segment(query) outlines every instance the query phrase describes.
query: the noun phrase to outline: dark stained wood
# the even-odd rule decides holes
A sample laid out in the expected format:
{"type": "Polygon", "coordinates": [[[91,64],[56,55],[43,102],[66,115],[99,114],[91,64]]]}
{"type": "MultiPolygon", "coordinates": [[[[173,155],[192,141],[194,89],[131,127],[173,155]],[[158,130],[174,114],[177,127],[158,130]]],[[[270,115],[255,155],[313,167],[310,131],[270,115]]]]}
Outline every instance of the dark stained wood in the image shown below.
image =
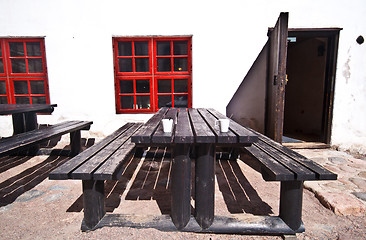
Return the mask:
{"type": "Polygon", "coordinates": [[[217,120],[211,113],[206,110],[208,109],[198,109],[199,112],[207,123],[216,136],[217,141],[215,142],[220,143],[237,143],[237,136],[229,129],[230,130],[226,133],[221,132],[218,125],[217,120]]]}
{"type": "Polygon", "coordinates": [[[151,117],[132,137],[132,142],[137,143],[150,143],[152,136],[158,127],[162,118],[163,118],[165,114],[168,110],[168,108],[161,108],[158,112],[151,117]]]}
{"type": "Polygon", "coordinates": [[[32,112],[45,113],[49,113],[53,112],[55,106],[56,108],[57,106],[57,104],[0,104],[0,115],[5,115],[19,113],[32,112]]]}
{"type": "Polygon", "coordinates": [[[262,173],[265,180],[274,181],[295,180],[299,181],[310,180],[336,180],[338,175],[324,168],[318,164],[296,152],[293,151],[265,136],[251,129],[248,129],[258,136],[259,141],[249,147],[245,147],[245,152],[253,156],[260,164],[262,168],[262,173]]]}
{"type": "MultiPolygon", "coordinates": [[[[250,131],[246,128],[242,126],[234,121],[231,120],[230,123],[230,130],[235,134],[238,136],[238,142],[241,143],[252,143],[257,141],[258,139],[257,135],[250,131]]],[[[207,110],[212,114],[218,119],[227,118],[227,117],[216,110],[211,108],[207,110]]]]}
{"type": "Polygon", "coordinates": [[[173,158],[171,180],[171,211],[172,221],[179,231],[184,228],[190,220],[191,210],[191,206],[190,202],[191,196],[191,169],[190,148],[190,144],[181,144],[173,149],[173,158]]]}
{"type": "Polygon", "coordinates": [[[276,161],[270,156],[253,144],[253,145],[249,147],[245,147],[245,153],[249,152],[256,160],[260,163],[262,171],[262,176],[264,171],[266,175],[263,176],[265,180],[270,181],[283,181],[292,180],[296,179],[294,173],[290,171],[282,165],[276,161]]]}
{"type": "MultiPolygon", "coordinates": [[[[129,152],[124,149],[119,150],[130,138],[133,133],[140,127],[140,124],[135,124],[132,126],[122,134],[115,139],[102,149],[104,151],[100,151],[91,157],[82,165],[76,169],[71,173],[71,179],[79,179],[88,180],[93,179],[93,174],[96,169],[101,165],[108,159],[116,153],[120,157],[129,152]]],[[[112,158],[118,160],[118,158],[112,158]]]]}
{"type": "Polygon", "coordinates": [[[164,144],[168,144],[173,142],[174,134],[174,130],[177,117],[177,109],[173,108],[172,108],[168,110],[165,115],[160,115],[161,117],[161,119],[172,119],[173,121],[174,126],[173,127],[172,132],[168,133],[164,132],[162,122],[160,122],[160,123],[156,129],[156,130],[151,139],[151,140],[153,143],[164,144]]]}
{"type": "MultiPolygon", "coordinates": [[[[321,166],[315,162],[292,150],[274,141],[268,137],[255,131],[251,129],[249,130],[251,131],[257,135],[261,142],[263,142],[275,149],[278,153],[284,156],[290,157],[291,159],[301,165],[314,172],[316,176],[314,180],[336,180],[338,175],[334,173],[321,166]]],[[[312,179],[307,179],[310,180],[312,179]]]]}
{"type": "Polygon", "coordinates": [[[211,143],[215,142],[216,137],[215,135],[210,128],[206,123],[200,114],[199,114],[197,109],[188,109],[188,110],[192,125],[192,129],[195,137],[195,143],[211,143]]]}
{"type": "Polygon", "coordinates": [[[190,121],[187,109],[183,108],[179,110],[179,114],[177,119],[177,123],[175,131],[174,142],[177,143],[194,143],[194,137],[192,127],[190,123],[190,121]]]}
{"type": "Polygon", "coordinates": [[[132,126],[135,124],[133,123],[128,123],[123,126],[99,142],[92,146],[88,148],[87,149],[68,161],[63,164],[54,170],[49,174],[49,178],[55,180],[59,180],[70,179],[71,177],[70,175],[72,171],[76,169],[89,159],[89,158],[93,156],[99,152],[107,146],[132,126]]]}
{"type": "Polygon", "coordinates": [[[282,142],[284,109],[284,102],[286,78],[286,68],[287,46],[288,24],[288,13],[281,13],[273,30],[269,35],[269,40],[270,44],[268,73],[267,86],[267,97],[266,120],[266,135],[278,142],[282,142]]]}
{"type": "Polygon", "coordinates": [[[90,121],[69,121],[53,125],[46,128],[38,129],[19,134],[13,136],[8,138],[4,138],[0,140],[0,154],[8,154],[18,150],[26,148],[33,145],[38,144],[49,139],[60,136],[64,134],[80,130],[85,130],[89,129],[92,122],[90,121]]]}

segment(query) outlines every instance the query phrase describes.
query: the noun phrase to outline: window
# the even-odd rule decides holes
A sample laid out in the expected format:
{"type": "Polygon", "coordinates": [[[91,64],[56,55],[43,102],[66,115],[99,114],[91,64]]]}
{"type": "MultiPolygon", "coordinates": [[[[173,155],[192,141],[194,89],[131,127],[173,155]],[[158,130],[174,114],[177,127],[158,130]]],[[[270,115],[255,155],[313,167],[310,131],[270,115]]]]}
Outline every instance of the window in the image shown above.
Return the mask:
{"type": "Polygon", "coordinates": [[[115,77],[116,109],[117,113],[139,113],[154,112],[164,106],[173,107],[192,107],[191,60],[191,37],[176,37],[172,38],[160,37],[151,37],[149,38],[113,38],[115,71],[115,77]]]}
{"type": "Polygon", "coordinates": [[[45,56],[44,39],[42,38],[0,38],[0,104],[12,103],[23,104],[45,104],[50,102],[49,97],[47,72],[45,56]]]}

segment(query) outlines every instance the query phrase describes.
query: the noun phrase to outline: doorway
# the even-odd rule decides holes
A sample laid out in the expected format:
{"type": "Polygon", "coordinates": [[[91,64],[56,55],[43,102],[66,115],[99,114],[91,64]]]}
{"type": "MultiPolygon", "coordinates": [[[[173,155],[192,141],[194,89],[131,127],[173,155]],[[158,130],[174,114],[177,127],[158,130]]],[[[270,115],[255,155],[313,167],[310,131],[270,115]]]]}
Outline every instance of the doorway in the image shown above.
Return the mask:
{"type": "Polygon", "coordinates": [[[294,143],[309,142],[330,144],[334,88],[335,72],[339,33],[340,29],[289,29],[288,34],[287,61],[287,81],[285,95],[284,120],[283,133],[283,143],[294,143]]]}

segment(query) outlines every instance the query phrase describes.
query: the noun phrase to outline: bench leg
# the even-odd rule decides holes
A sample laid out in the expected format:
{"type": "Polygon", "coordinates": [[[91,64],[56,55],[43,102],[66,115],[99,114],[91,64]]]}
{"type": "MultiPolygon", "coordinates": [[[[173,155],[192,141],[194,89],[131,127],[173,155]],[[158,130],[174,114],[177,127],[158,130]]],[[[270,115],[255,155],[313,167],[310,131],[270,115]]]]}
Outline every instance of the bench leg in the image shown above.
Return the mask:
{"type": "Polygon", "coordinates": [[[104,199],[105,201],[104,190],[104,181],[100,180],[82,180],[83,192],[84,216],[82,227],[82,230],[85,231],[93,229],[96,226],[106,213],[104,199]]]}
{"type": "Polygon", "coordinates": [[[71,156],[75,156],[80,153],[82,149],[81,146],[81,132],[79,129],[78,131],[70,132],[70,136],[71,152],[71,156]]]}
{"type": "Polygon", "coordinates": [[[190,202],[191,196],[191,168],[190,149],[190,145],[186,144],[178,144],[174,147],[173,152],[172,174],[171,177],[171,214],[172,220],[174,224],[178,230],[182,230],[188,223],[190,219],[191,211],[191,206],[190,202]]]}
{"type": "Polygon", "coordinates": [[[215,159],[216,155],[215,150],[215,144],[199,144],[196,149],[195,174],[195,217],[197,222],[203,229],[207,229],[212,225],[214,218],[214,206],[215,172],[215,159]]]}
{"type": "Polygon", "coordinates": [[[299,229],[302,223],[301,217],[302,215],[302,210],[303,188],[303,181],[281,181],[280,200],[280,212],[279,216],[291,229],[295,231],[299,229]]]}

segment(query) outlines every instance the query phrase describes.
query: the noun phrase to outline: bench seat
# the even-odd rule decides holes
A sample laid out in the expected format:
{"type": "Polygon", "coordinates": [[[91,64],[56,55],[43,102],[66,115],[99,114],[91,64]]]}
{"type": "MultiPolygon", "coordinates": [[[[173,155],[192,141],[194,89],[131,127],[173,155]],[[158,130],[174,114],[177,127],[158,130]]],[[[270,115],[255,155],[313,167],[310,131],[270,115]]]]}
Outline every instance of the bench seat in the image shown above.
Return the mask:
{"type": "MultiPolygon", "coordinates": [[[[37,129],[22,133],[14,135],[10,137],[0,139],[0,156],[13,153],[36,145],[53,138],[58,137],[65,134],[70,133],[71,149],[71,154],[75,155],[81,151],[81,147],[80,130],[89,130],[92,123],[92,121],[68,121],[60,123],[54,125],[45,127],[46,128],[37,129]]],[[[31,154],[37,154],[33,150],[31,154]]]]}
{"type": "Polygon", "coordinates": [[[302,211],[303,189],[303,181],[326,180],[337,180],[337,175],[309,159],[257,132],[249,129],[258,136],[258,141],[249,146],[240,149],[238,153],[234,153],[234,158],[239,155],[240,159],[255,170],[262,174],[263,179],[267,181],[281,181],[280,196],[280,203],[279,216],[295,233],[305,231],[305,229],[301,219],[302,211]]]}
{"type": "Polygon", "coordinates": [[[251,129],[258,137],[258,141],[250,146],[241,149],[243,154],[244,153],[248,154],[254,158],[250,160],[247,158],[241,159],[249,165],[258,164],[259,166],[251,166],[258,171],[258,167],[259,167],[264,180],[269,181],[291,181],[296,180],[300,181],[319,180],[336,180],[338,175],[326,169],[313,161],[290,149],[251,129]],[[251,160],[255,159],[255,162],[251,161],[251,160]]]}
{"type": "Polygon", "coordinates": [[[141,127],[143,123],[128,123],[123,126],[101,141],[90,147],[54,170],[49,175],[49,179],[54,180],[58,180],[75,179],[82,180],[84,208],[84,218],[82,226],[82,230],[89,230],[94,228],[106,213],[104,203],[105,199],[104,192],[104,180],[118,180],[121,176],[123,171],[122,166],[125,161],[137,154],[143,154],[143,149],[137,149],[131,141],[131,135],[141,127]],[[142,150],[137,152],[137,150],[142,150]]]}

